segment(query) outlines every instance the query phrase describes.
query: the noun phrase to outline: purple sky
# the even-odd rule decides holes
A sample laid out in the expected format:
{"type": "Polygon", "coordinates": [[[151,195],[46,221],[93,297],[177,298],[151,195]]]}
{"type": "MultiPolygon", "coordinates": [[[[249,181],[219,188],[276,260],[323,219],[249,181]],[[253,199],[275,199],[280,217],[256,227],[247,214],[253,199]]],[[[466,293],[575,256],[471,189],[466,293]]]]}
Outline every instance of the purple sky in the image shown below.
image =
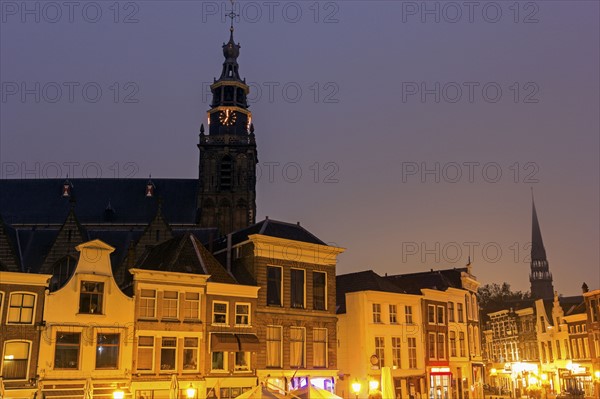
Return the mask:
{"type": "MultiPolygon", "coordinates": [[[[282,2],[244,2],[234,38],[241,43],[240,70],[254,91],[252,108],[259,150],[258,216],[301,223],[323,240],[348,248],[339,261],[338,274],[371,268],[380,273],[400,273],[465,265],[471,247],[475,273],[482,283],[507,281],[516,289],[529,290],[528,245],[531,233],[530,187],[534,188],[537,208],[555,288],[564,295],[578,294],[583,280],[592,288],[600,288],[599,221],[599,2],[583,1],[494,2],[476,2],[471,10],[459,2],[404,2],[400,1],[282,2]]],[[[197,127],[205,121],[208,102],[203,90],[221,72],[221,44],[228,39],[228,23],[222,17],[229,2],[171,1],[98,2],[74,2],[71,10],[62,3],[1,1],[0,163],[3,178],[55,176],[57,163],[65,174],[71,161],[76,177],[113,176],[197,177],[197,127]],[[98,87],[103,93],[93,102],[98,87]]]]}

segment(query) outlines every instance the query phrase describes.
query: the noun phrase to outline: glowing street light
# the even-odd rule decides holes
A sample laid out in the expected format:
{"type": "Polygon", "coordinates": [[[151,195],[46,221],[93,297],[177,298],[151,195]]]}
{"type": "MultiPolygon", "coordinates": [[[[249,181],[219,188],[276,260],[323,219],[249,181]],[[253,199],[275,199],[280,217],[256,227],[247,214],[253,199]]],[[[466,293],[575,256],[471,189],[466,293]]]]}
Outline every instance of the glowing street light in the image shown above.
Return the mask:
{"type": "Polygon", "coordinates": [[[379,387],[379,381],[373,379],[369,381],[369,386],[370,390],[377,390],[379,387]]]}
{"type": "Polygon", "coordinates": [[[186,390],[186,394],[188,399],[192,399],[195,397],[196,393],[196,389],[193,386],[191,382],[189,386],[186,390]]]}
{"type": "Polygon", "coordinates": [[[351,384],[352,386],[352,390],[355,394],[357,399],[358,397],[358,395],[361,389],[361,384],[356,378],[355,381],[351,384]]]}
{"type": "Polygon", "coordinates": [[[123,399],[124,397],[124,391],[120,389],[116,389],[113,393],[113,399],[123,399]]]}

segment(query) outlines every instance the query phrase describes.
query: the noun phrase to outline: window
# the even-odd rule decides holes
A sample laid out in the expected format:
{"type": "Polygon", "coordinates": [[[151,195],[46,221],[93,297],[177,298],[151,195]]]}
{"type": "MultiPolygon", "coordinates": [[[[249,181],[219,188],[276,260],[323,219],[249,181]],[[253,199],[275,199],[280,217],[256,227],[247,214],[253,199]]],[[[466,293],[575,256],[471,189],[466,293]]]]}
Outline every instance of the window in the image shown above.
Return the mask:
{"type": "Polygon", "coordinates": [[[408,346],[409,364],[409,368],[413,369],[418,367],[417,366],[417,353],[416,338],[412,337],[408,337],[408,346]]]}
{"type": "Polygon", "coordinates": [[[435,359],[436,355],[436,334],[431,332],[428,335],[428,353],[429,359],[435,359]]]}
{"type": "Polygon", "coordinates": [[[392,349],[393,369],[397,369],[401,368],[401,338],[399,337],[392,337],[392,349]]]}
{"type": "Polygon", "coordinates": [[[150,336],[140,336],[138,339],[137,362],[136,370],[145,371],[149,371],[153,370],[154,348],[154,337],[150,336]]]}
{"type": "Polygon", "coordinates": [[[454,302],[448,302],[448,321],[450,322],[454,322],[455,320],[454,302]]]}
{"type": "Polygon", "coordinates": [[[315,310],[326,310],[326,273],[322,272],[313,272],[313,306],[315,310]]]}
{"type": "Polygon", "coordinates": [[[267,305],[282,306],[282,268],[273,266],[267,266],[267,305]]]}
{"type": "MultiPolygon", "coordinates": [[[[591,321],[593,322],[597,322],[598,320],[598,310],[596,306],[597,301],[593,299],[590,301],[590,305],[591,321]]],[[[1,310],[1,306],[0,304],[0,308],[1,310]]],[[[1,300],[1,295],[0,298],[1,300]]]]}
{"type": "Polygon", "coordinates": [[[80,339],[80,333],[68,333],[59,331],[56,335],[56,341],[54,363],[54,369],[79,369],[79,363],[80,339]]]}
{"type": "Polygon", "coordinates": [[[472,307],[473,319],[476,321],[478,321],[478,316],[479,310],[477,302],[477,299],[474,293],[472,296],[472,307]]]}
{"type": "Polygon", "coordinates": [[[267,352],[267,367],[282,367],[282,326],[267,326],[266,336],[267,352]]]}
{"type": "Polygon", "coordinates": [[[177,341],[177,337],[163,337],[161,342],[160,365],[160,370],[175,370],[176,364],[177,341]]]}
{"type": "Polygon", "coordinates": [[[313,367],[327,367],[327,329],[323,328],[313,328],[313,367]]]}
{"type": "Polygon", "coordinates": [[[33,319],[35,303],[35,295],[23,293],[12,293],[10,296],[10,301],[9,305],[7,323],[23,324],[33,324],[33,319]]]}
{"type": "Polygon", "coordinates": [[[468,295],[465,295],[466,316],[467,320],[468,320],[472,319],[470,303],[470,299],[469,299],[468,295]]]}
{"type": "Polygon", "coordinates": [[[564,339],[565,355],[565,359],[569,359],[570,358],[569,351],[569,346],[568,339],[564,339]]]}
{"type": "Polygon", "coordinates": [[[119,352],[119,334],[104,334],[101,333],[97,334],[96,355],[96,369],[114,369],[118,368],[119,352]]]}
{"type": "Polygon", "coordinates": [[[294,368],[297,367],[304,367],[305,342],[305,329],[298,327],[290,327],[290,367],[294,368]]]}
{"type": "Polygon", "coordinates": [[[236,312],[235,317],[235,324],[239,326],[240,325],[246,325],[246,326],[250,324],[250,304],[237,304],[236,302],[235,309],[236,312]]]}
{"type": "Polygon", "coordinates": [[[405,308],[405,323],[408,324],[413,324],[413,317],[412,310],[412,306],[406,305],[405,308]]]}
{"type": "Polygon", "coordinates": [[[214,371],[224,371],[225,369],[225,359],[224,352],[212,352],[212,362],[211,369],[214,371]]]}
{"type": "Polygon", "coordinates": [[[222,302],[213,301],[213,313],[212,324],[227,324],[228,314],[228,303],[222,302]]]}
{"type": "Polygon", "coordinates": [[[461,303],[457,303],[457,310],[458,322],[462,323],[464,320],[463,304],[461,303]]]}
{"type": "Polygon", "coordinates": [[[183,370],[194,370],[194,371],[198,369],[198,338],[194,337],[184,337],[183,364],[183,370]]]}
{"type": "Polygon", "coordinates": [[[164,291],[163,296],[163,310],[162,317],[165,318],[178,319],[178,292],[174,291],[164,291]]]}
{"type": "Polygon", "coordinates": [[[0,322],[2,321],[3,309],[3,305],[4,293],[0,291],[0,322]]]}
{"type": "Polygon", "coordinates": [[[375,354],[379,360],[379,366],[380,368],[385,366],[385,344],[384,337],[375,337],[375,354]]]}
{"type": "Polygon", "coordinates": [[[374,303],[373,305],[372,303],[373,318],[373,322],[376,323],[381,323],[381,304],[374,303]]]}
{"type": "Polygon", "coordinates": [[[460,331],[462,332],[459,332],[459,347],[460,355],[461,357],[465,357],[465,341],[464,332],[460,331]]]}
{"type": "Polygon", "coordinates": [[[4,345],[2,368],[2,375],[5,380],[23,380],[28,378],[28,367],[30,347],[31,346],[30,342],[24,341],[7,341],[4,345]]]}
{"type": "Polygon", "coordinates": [[[437,358],[440,359],[444,359],[446,358],[445,347],[446,338],[444,333],[438,333],[437,352],[437,358]]]}
{"type": "Polygon", "coordinates": [[[235,371],[249,371],[250,369],[250,352],[235,352],[235,371]]]}
{"type": "MultiPolygon", "coordinates": [[[[581,330],[580,325],[576,325],[576,333],[581,333],[581,330]]],[[[542,321],[543,323],[543,318],[542,321]]]]}
{"type": "Polygon", "coordinates": [[[291,308],[305,308],[304,298],[305,300],[305,271],[300,269],[291,269],[291,308]]]}
{"type": "Polygon", "coordinates": [[[395,305],[389,305],[389,320],[390,324],[396,324],[397,322],[397,306],[395,305]]]}
{"type": "Polygon", "coordinates": [[[140,295],[140,318],[154,318],[156,315],[156,291],[152,290],[142,289],[140,295]]]}
{"type": "Polygon", "coordinates": [[[455,357],[457,353],[456,348],[456,333],[455,331],[451,331],[449,332],[450,350],[450,356],[455,357]]]}
{"type": "Polygon", "coordinates": [[[79,313],[92,314],[102,314],[102,306],[104,283],[98,282],[91,282],[81,281],[80,296],[79,313]]]}
{"type": "Polygon", "coordinates": [[[200,294],[196,293],[186,292],[185,295],[183,310],[183,315],[184,319],[191,320],[200,320],[200,313],[199,315],[200,308],[200,294]]]}
{"type": "Polygon", "coordinates": [[[445,319],[444,314],[445,309],[444,306],[437,306],[437,323],[440,324],[445,324],[445,319]]]}
{"type": "Polygon", "coordinates": [[[428,305],[428,323],[431,324],[435,324],[435,306],[433,305],[428,305]]]}
{"type": "Polygon", "coordinates": [[[558,340],[556,340],[556,349],[557,359],[559,359],[560,360],[562,356],[561,354],[560,341],[558,340]]]}

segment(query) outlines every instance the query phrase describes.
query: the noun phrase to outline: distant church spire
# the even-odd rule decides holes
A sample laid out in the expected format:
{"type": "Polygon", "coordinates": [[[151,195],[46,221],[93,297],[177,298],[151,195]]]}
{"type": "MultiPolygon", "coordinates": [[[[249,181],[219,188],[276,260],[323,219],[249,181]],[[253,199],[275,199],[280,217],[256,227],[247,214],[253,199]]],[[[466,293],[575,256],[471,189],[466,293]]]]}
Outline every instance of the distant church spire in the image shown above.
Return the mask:
{"type": "Polygon", "coordinates": [[[530,280],[532,297],[539,299],[552,299],[554,295],[554,290],[552,282],[552,275],[549,271],[549,267],[544,246],[536,209],[532,190],[532,228],[531,251],[531,261],[530,265],[531,269],[530,280]]]}

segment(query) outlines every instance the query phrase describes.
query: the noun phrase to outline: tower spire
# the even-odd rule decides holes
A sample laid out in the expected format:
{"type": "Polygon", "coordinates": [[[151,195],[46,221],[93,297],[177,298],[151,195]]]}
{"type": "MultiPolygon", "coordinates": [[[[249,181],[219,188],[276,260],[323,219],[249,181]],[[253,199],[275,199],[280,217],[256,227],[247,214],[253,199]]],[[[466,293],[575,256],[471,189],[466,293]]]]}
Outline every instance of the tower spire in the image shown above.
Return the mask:
{"type": "Polygon", "coordinates": [[[532,228],[530,262],[531,273],[530,275],[531,293],[534,298],[543,299],[552,299],[554,295],[554,290],[552,282],[552,275],[549,271],[549,267],[543,242],[533,194],[533,188],[531,189],[532,201],[532,228]]]}

